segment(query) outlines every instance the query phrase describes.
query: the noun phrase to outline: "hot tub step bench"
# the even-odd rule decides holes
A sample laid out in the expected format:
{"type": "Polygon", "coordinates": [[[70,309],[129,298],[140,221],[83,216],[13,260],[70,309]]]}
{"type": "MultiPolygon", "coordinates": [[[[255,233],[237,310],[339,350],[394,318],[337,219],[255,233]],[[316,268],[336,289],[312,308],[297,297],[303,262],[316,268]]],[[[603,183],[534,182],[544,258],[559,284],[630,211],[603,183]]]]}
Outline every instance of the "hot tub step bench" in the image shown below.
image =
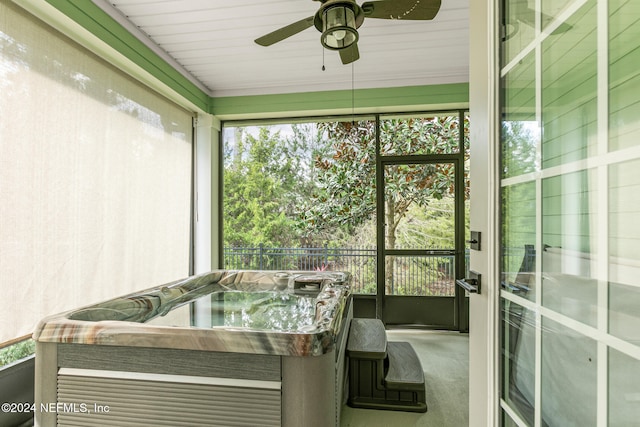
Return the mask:
{"type": "Polygon", "coordinates": [[[349,395],[348,402],[349,406],[358,408],[423,412],[427,411],[424,375],[421,364],[411,344],[404,342],[388,342],[386,336],[384,325],[379,319],[360,319],[356,318],[352,320],[347,346],[347,356],[349,360],[349,395]]]}

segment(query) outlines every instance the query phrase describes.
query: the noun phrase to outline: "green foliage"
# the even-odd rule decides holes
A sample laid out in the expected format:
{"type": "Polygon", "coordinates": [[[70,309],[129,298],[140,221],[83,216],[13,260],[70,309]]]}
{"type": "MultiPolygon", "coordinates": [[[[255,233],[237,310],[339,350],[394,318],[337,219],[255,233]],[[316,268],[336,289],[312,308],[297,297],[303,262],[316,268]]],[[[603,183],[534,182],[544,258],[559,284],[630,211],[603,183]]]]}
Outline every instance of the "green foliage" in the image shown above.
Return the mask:
{"type": "Polygon", "coordinates": [[[514,276],[519,270],[524,252],[525,245],[536,243],[536,189],[535,182],[532,181],[504,187],[502,190],[502,214],[502,244],[505,256],[503,259],[503,271],[509,272],[514,276]]]}
{"type": "MultiPolygon", "coordinates": [[[[336,236],[339,229],[350,235],[374,216],[376,209],[376,142],[374,121],[329,122],[318,125],[331,149],[324,156],[316,155],[315,166],[318,171],[316,191],[307,202],[308,208],[301,212],[302,232],[308,235],[336,236]]],[[[394,247],[395,230],[406,216],[412,206],[426,207],[433,201],[453,196],[454,186],[454,173],[452,164],[432,164],[389,165],[385,170],[385,212],[389,238],[388,247],[394,247]]],[[[380,125],[381,155],[448,154],[460,150],[459,116],[443,116],[439,117],[383,120],[380,125]]],[[[468,118],[464,135],[464,150],[468,155],[468,118]]],[[[468,188],[465,193],[468,197],[468,188]]]]}
{"type": "Polygon", "coordinates": [[[0,366],[4,366],[31,355],[31,354],[35,353],[35,343],[32,339],[28,339],[1,349],[0,350],[0,366]]]}
{"type": "Polygon", "coordinates": [[[302,231],[306,236],[313,236],[322,240],[341,234],[351,234],[375,213],[375,162],[375,122],[361,121],[356,123],[348,122],[336,122],[320,123],[318,126],[323,135],[329,150],[324,153],[315,153],[316,187],[310,198],[305,202],[306,208],[301,211],[300,216],[302,231]]]}
{"type": "Polygon", "coordinates": [[[505,121],[502,125],[502,169],[503,177],[512,177],[527,173],[533,172],[539,169],[539,161],[537,158],[536,148],[539,141],[539,137],[537,125],[532,126],[532,122],[520,121],[505,121]]]}
{"type": "MultiPolygon", "coordinates": [[[[225,144],[224,244],[228,247],[307,247],[376,247],[376,121],[361,120],[357,122],[331,122],[263,128],[253,134],[244,128],[235,128],[235,145],[225,144]]],[[[454,248],[454,164],[443,162],[436,164],[389,164],[384,168],[386,248],[454,248]]],[[[436,117],[389,119],[380,121],[380,154],[384,156],[450,154],[464,150],[465,158],[469,155],[469,119],[461,126],[458,115],[436,117]],[[461,146],[460,128],[464,131],[461,146]]],[[[375,268],[364,264],[354,267],[362,273],[359,280],[360,292],[376,292],[375,268]]],[[[414,265],[408,270],[420,272],[419,277],[440,277],[439,266],[425,262],[416,269],[414,265]]],[[[389,257],[386,269],[389,282],[394,268],[404,268],[403,262],[389,257]]],[[[465,179],[464,195],[468,197],[468,179],[465,179]]],[[[412,292],[405,289],[395,288],[400,292],[412,292]]]]}
{"type": "Polygon", "coordinates": [[[256,247],[261,243],[270,246],[289,246],[298,244],[299,236],[295,231],[296,215],[295,209],[296,202],[304,196],[304,185],[300,185],[307,181],[301,173],[302,158],[296,154],[300,151],[300,140],[296,138],[282,138],[279,132],[273,132],[268,128],[264,127],[259,129],[257,137],[239,128],[235,128],[235,145],[226,147],[224,179],[225,192],[223,199],[225,216],[224,227],[225,246],[242,247],[256,247]]]}
{"type": "MultiPolygon", "coordinates": [[[[435,154],[449,154],[459,150],[460,127],[458,115],[444,115],[434,117],[399,119],[387,119],[381,121],[380,130],[381,155],[412,155],[435,154]]],[[[468,138],[469,130],[467,117],[464,129],[465,148],[468,149],[468,138]]]]}

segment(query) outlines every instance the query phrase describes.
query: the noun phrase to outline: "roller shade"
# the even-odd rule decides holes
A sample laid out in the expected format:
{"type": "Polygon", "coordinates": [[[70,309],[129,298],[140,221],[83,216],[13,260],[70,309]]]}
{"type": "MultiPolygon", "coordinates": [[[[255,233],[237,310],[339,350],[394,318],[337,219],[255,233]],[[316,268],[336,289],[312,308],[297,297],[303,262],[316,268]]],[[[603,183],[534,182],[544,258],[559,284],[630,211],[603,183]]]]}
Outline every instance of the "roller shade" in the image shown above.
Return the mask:
{"type": "Polygon", "coordinates": [[[0,0],[0,287],[5,304],[0,312],[0,343],[30,333],[42,317],[187,276],[189,271],[192,130],[192,114],[154,92],[8,1],[0,0]]]}

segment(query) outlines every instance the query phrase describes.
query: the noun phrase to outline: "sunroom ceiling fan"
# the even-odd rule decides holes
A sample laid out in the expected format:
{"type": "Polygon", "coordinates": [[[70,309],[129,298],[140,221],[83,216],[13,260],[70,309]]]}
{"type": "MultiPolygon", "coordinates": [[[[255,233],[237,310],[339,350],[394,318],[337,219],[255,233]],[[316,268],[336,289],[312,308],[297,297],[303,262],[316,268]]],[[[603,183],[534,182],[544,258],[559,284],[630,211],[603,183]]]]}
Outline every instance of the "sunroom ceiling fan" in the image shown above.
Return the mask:
{"type": "Polygon", "coordinates": [[[432,20],[440,10],[441,0],[388,0],[368,1],[359,6],[354,0],[314,0],[322,3],[316,14],[276,30],[255,40],[256,43],[262,46],[269,46],[301,32],[312,26],[322,33],[321,42],[325,48],[339,51],[342,63],[347,64],[359,60],[359,53],[357,44],[359,37],[357,30],[363,23],[365,18],[370,18],[400,20],[432,20]]]}

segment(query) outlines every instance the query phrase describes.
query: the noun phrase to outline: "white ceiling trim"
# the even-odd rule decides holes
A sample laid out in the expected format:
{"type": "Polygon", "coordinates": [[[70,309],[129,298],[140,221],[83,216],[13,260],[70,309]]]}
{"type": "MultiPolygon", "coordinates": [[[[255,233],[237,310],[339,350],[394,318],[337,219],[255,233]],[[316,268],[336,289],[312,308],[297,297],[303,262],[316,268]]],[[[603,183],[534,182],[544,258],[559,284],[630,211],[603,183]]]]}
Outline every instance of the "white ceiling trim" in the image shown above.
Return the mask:
{"type": "Polygon", "coordinates": [[[113,7],[111,3],[106,0],[92,0],[92,2],[106,13],[113,19],[125,28],[130,33],[139,40],[170,65],[201,90],[211,96],[210,90],[205,86],[180,64],[168,53],[162,49],[118,10],[113,7]]]}
{"type": "Polygon", "coordinates": [[[276,29],[314,14],[321,4],[315,0],[92,0],[103,10],[191,81],[212,97],[253,95],[318,91],[427,85],[468,82],[469,56],[468,41],[468,0],[444,0],[439,13],[433,21],[397,21],[367,18],[359,30],[360,36],[359,47],[361,58],[351,66],[340,63],[338,53],[322,49],[320,42],[320,33],[312,27],[270,47],[257,46],[252,40],[276,29]]]}

